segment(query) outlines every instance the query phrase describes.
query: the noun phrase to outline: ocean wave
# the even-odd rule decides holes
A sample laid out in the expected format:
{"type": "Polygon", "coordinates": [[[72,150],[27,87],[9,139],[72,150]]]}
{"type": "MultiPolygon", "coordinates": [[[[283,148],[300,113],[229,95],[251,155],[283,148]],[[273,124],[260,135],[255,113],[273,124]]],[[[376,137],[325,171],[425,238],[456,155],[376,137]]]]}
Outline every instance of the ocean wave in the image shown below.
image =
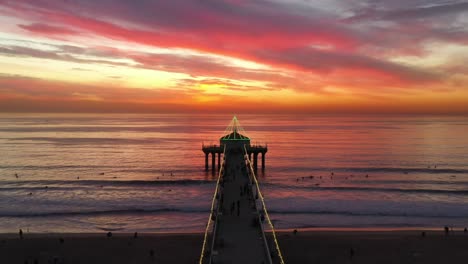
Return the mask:
{"type": "Polygon", "coordinates": [[[183,209],[179,208],[159,208],[157,209],[126,209],[104,210],[78,211],[39,212],[0,212],[0,218],[12,217],[19,218],[44,217],[56,217],[79,216],[92,216],[115,215],[129,215],[150,214],[171,212],[184,213],[208,213],[209,209],[203,210],[192,208],[187,208],[183,209]]]}
{"type": "Polygon", "coordinates": [[[145,186],[174,185],[195,185],[214,184],[214,180],[203,180],[181,179],[176,180],[72,180],[68,181],[58,180],[20,181],[2,181],[2,185],[0,188],[0,190],[15,189],[44,189],[46,185],[49,189],[57,188],[55,189],[66,188],[78,188],[81,186],[100,187],[119,186],[145,186]]]}
{"type": "Polygon", "coordinates": [[[468,173],[468,169],[443,168],[403,168],[383,167],[370,167],[366,168],[347,168],[342,171],[359,172],[395,172],[410,173],[414,172],[423,173],[430,173],[434,174],[443,173],[468,173]]]}
{"type": "Polygon", "coordinates": [[[0,132],[17,133],[32,133],[36,132],[49,133],[59,132],[64,133],[75,133],[79,132],[86,133],[94,133],[98,132],[107,133],[134,132],[139,132],[143,133],[152,132],[177,133],[181,131],[189,132],[188,129],[192,131],[204,131],[212,129],[223,131],[224,127],[221,125],[196,125],[192,124],[189,129],[185,126],[154,126],[148,125],[138,126],[128,125],[110,126],[106,125],[106,126],[99,125],[93,126],[85,125],[87,126],[38,126],[40,125],[28,126],[0,127],[0,132]]]}
{"type": "Polygon", "coordinates": [[[275,187],[297,189],[302,189],[318,191],[360,191],[379,192],[416,193],[441,194],[468,195],[468,190],[458,190],[436,189],[425,189],[393,188],[372,187],[344,186],[301,186],[289,185],[278,183],[262,183],[262,185],[269,187],[275,187]]]}
{"type": "Polygon", "coordinates": [[[91,169],[89,168],[112,169],[117,168],[120,166],[111,165],[113,166],[93,165],[45,165],[41,166],[33,165],[0,165],[0,169],[14,169],[35,170],[40,170],[61,169],[91,169]]]}
{"type": "Polygon", "coordinates": [[[468,186],[468,181],[464,181],[442,180],[378,180],[380,179],[375,180],[367,179],[367,178],[364,180],[351,179],[349,180],[353,183],[372,184],[407,184],[412,185],[416,184],[423,185],[455,185],[459,186],[464,185],[468,186]]]}
{"type": "Polygon", "coordinates": [[[456,215],[425,213],[411,212],[413,213],[393,212],[375,212],[367,211],[369,212],[361,211],[351,211],[329,210],[293,210],[295,209],[287,210],[282,209],[280,210],[271,209],[267,211],[272,214],[286,214],[290,215],[292,214],[297,215],[301,214],[324,215],[333,215],[356,216],[381,217],[413,217],[436,218],[467,218],[468,214],[460,214],[456,215]]]}
{"type": "Polygon", "coordinates": [[[21,138],[13,138],[8,141],[15,143],[20,142],[25,142],[32,141],[36,143],[36,141],[43,142],[60,145],[83,145],[108,144],[113,145],[117,144],[122,145],[137,145],[144,144],[142,145],[151,144],[156,144],[176,142],[181,142],[186,141],[185,139],[175,138],[118,138],[94,138],[90,137],[76,138],[68,138],[46,137],[25,137],[21,138]]]}
{"type": "MultiPolygon", "coordinates": [[[[168,208],[146,209],[123,209],[101,210],[79,211],[38,212],[4,212],[0,213],[0,218],[25,218],[48,217],[68,217],[91,216],[132,215],[156,214],[163,213],[178,213],[182,214],[199,213],[207,213],[209,212],[208,208],[204,209],[196,208],[168,208]]],[[[269,212],[272,216],[277,215],[333,215],[346,216],[369,217],[408,217],[412,218],[416,217],[427,218],[467,218],[468,214],[440,214],[417,212],[406,213],[404,212],[384,212],[368,211],[334,210],[292,209],[270,209],[269,212]]]]}
{"type": "MultiPolygon", "coordinates": [[[[402,173],[402,174],[409,173],[418,173],[441,174],[468,174],[468,169],[460,168],[424,168],[410,167],[406,168],[402,167],[340,167],[336,168],[326,167],[313,167],[315,168],[307,167],[293,167],[294,171],[306,171],[332,173],[330,172],[338,173],[336,172],[347,173],[353,173],[351,172],[360,173],[385,172],[402,173]]],[[[292,167],[283,167],[279,166],[274,168],[283,171],[291,171],[292,167]]]]}

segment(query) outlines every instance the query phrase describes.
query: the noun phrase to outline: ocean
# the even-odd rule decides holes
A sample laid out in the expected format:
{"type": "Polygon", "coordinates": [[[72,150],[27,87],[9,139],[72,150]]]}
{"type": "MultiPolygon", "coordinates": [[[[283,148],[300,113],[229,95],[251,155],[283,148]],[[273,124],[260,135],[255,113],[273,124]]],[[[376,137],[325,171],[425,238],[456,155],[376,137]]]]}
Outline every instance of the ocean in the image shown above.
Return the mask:
{"type": "MultiPolygon", "coordinates": [[[[132,114],[0,114],[0,233],[17,232],[20,228],[27,232],[198,232],[204,231],[215,186],[216,174],[205,172],[202,144],[218,143],[232,117],[228,115],[132,114]]],[[[301,228],[440,228],[445,225],[460,228],[468,226],[468,117],[454,117],[406,116],[402,117],[379,116],[353,117],[290,115],[239,115],[238,119],[254,144],[268,144],[265,172],[258,170],[258,179],[276,229],[301,228]]]]}

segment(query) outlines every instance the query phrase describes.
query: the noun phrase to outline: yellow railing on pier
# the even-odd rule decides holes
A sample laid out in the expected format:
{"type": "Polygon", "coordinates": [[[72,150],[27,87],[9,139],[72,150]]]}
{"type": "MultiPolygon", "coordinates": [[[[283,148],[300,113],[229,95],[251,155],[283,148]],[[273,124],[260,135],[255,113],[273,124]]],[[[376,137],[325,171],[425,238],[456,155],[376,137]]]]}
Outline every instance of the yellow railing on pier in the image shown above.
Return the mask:
{"type": "MultiPolygon", "coordinates": [[[[215,205],[216,197],[218,193],[220,180],[224,169],[224,159],[222,159],[221,167],[220,168],[216,185],[214,195],[212,201],[210,212],[210,213],[205,231],[204,238],[201,251],[199,262],[199,264],[203,264],[203,261],[205,256],[205,252],[208,235],[213,214],[215,205]]],[[[225,156],[226,146],[224,146],[223,155],[224,156],[225,156]]]]}
{"type": "MultiPolygon", "coordinates": [[[[271,229],[272,233],[272,235],[275,245],[280,261],[281,264],[285,264],[276,236],[274,227],[270,219],[263,196],[260,190],[258,182],[256,177],[255,172],[250,161],[247,155],[248,165],[249,163],[250,173],[251,173],[257,188],[258,195],[262,204],[263,209],[265,216],[266,219],[271,229]]],[[[245,144],[244,147],[245,153],[247,153],[247,150],[245,144]]]]}

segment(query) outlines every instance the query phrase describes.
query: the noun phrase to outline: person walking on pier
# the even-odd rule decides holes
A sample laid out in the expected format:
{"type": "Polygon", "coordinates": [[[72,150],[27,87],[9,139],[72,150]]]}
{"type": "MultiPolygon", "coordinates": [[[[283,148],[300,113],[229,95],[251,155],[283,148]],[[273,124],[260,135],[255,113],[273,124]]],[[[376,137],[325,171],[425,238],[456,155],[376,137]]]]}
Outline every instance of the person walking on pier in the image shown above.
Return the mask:
{"type": "Polygon", "coordinates": [[[350,251],[350,260],[352,260],[355,254],[355,252],[353,248],[351,246],[350,251]]]}
{"type": "Polygon", "coordinates": [[[235,207],[235,203],[233,201],[231,204],[230,211],[230,215],[232,215],[234,211],[235,207]]]}

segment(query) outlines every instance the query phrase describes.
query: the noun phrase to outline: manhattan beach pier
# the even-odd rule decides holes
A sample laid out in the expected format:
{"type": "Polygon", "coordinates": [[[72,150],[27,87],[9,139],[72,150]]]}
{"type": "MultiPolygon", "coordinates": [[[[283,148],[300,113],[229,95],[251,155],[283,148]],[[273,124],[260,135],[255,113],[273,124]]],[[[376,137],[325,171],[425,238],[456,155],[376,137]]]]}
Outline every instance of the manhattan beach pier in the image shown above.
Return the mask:
{"type": "Polygon", "coordinates": [[[262,263],[267,264],[284,263],[282,255],[276,237],[273,225],[269,217],[265,202],[256,177],[256,173],[258,165],[258,157],[261,153],[261,169],[265,170],[265,156],[268,150],[267,145],[250,145],[250,138],[246,136],[244,131],[235,115],[220,139],[219,145],[203,145],[202,149],[205,155],[205,170],[209,170],[209,157],[211,153],[211,168],[214,173],[217,168],[217,180],[209,217],[205,232],[203,244],[199,263],[210,263],[214,264],[223,263],[262,263]],[[265,227],[271,231],[271,235],[265,233],[265,227]],[[216,155],[218,163],[216,167],[216,155]]]}

